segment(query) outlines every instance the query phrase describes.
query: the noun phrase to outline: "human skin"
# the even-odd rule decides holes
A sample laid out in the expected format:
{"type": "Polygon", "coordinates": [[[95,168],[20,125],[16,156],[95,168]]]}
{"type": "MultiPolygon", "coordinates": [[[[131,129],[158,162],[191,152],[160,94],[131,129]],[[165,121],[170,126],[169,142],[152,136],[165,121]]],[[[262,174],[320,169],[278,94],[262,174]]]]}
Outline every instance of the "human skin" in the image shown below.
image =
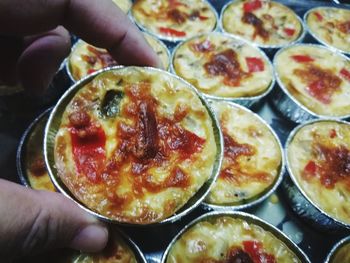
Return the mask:
{"type": "MultiPolygon", "coordinates": [[[[139,65],[158,66],[160,63],[155,53],[148,45],[139,31],[114,3],[108,0],[0,0],[0,82],[10,84],[21,83],[28,93],[38,95],[42,94],[54,76],[63,60],[69,54],[70,44],[69,31],[95,46],[107,49],[117,62],[126,65],[139,65]]],[[[35,191],[0,178],[0,262],[10,262],[17,258],[53,248],[68,247],[88,252],[97,252],[105,247],[108,237],[107,228],[95,218],[88,214],[71,201],[59,194],[43,191],[35,191]]]]}

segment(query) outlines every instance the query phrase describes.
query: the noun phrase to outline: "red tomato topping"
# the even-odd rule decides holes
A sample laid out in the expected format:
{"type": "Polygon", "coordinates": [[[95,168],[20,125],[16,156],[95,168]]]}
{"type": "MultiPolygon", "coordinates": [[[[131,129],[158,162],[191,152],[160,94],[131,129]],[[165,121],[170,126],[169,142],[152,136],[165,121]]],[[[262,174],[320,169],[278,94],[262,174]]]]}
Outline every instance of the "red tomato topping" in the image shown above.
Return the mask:
{"type": "Polygon", "coordinates": [[[186,36],[186,33],[182,31],[180,31],[173,29],[165,27],[160,27],[159,30],[161,33],[169,36],[183,37],[186,36]]]}
{"type": "Polygon", "coordinates": [[[203,21],[208,19],[210,17],[200,15],[199,18],[199,19],[203,21]]]}
{"type": "Polygon", "coordinates": [[[88,69],[87,74],[91,74],[95,72],[97,70],[93,69],[88,69]]]}
{"type": "Polygon", "coordinates": [[[243,245],[245,252],[246,252],[250,255],[254,262],[255,263],[277,263],[277,262],[274,256],[263,251],[263,245],[261,242],[257,241],[243,241],[243,245]]]}
{"type": "Polygon", "coordinates": [[[334,138],[338,135],[337,134],[335,129],[331,129],[329,133],[330,138],[334,138]]]}
{"type": "Polygon", "coordinates": [[[313,62],[314,60],[313,58],[307,55],[292,55],[291,58],[295,61],[299,63],[306,63],[313,62]]]}
{"type": "Polygon", "coordinates": [[[313,82],[307,87],[307,90],[311,96],[315,97],[316,99],[325,104],[329,104],[331,101],[331,95],[327,90],[327,88],[322,80],[318,80],[313,82]]]}
{"type": "Polygon", "coordinates": [[[317,166],[315,162],[310,160],[306,165],[304,168],[304,171],[310,175],[314,176],[315,174],[316,176],[317,166]]]}
{"type": "Polygon", "coordinates": [[[187,7],[188,5],[184,3],[180,2],[179,2],[176,0],[169,0],[169,6],[172,8],[179,6],[182,6],[187,7]]]}
{"type": "Polygon", "coordinates": [[[264,71],[264,62],[261,58],[253,57],[246,57],[246,62],[250,73],[253,72],[257,72],[264,71]]]}
{"type": "Polygon", "coordinates": [[[243,8],[245,13],[246,12],[251,12],[258,9],[262,7],[262,2],[259,0],[251,0],[251,1],[244,3],[243,8]]]}
{"type": "Polygon", "coordinates": [[[318,12],[314,12],[315,15],[319,21],[322,21],[323,20],[323,16],[318,12]]]}
{"type": "Polygon", "coordinates": [[[286,35],[291,36],[293,36],[295,32],[295,29],[291,28],[284,28],[284,33],[285,31],[286,35]]]}
{"type": "Polygon", "coordinates": [[[346,70],[348,69],[343,68],[340,72],[341,76],[345,78],[346,80],[350,81],[350,71],[346,70]]]}
{"type": "Polygon", "coordinates": [[[89,126],[78,128],[74,127],[74,126],[70,128],[70,132],[71,136],[73,152],[74,159],[77,170],[77,172],[86,175],[89,180],[94,183],[100,182],[101,178],[101,172],[103,171],[105,164],[105,147],[106,137],[103,129],[91,123],[90,122],[89,126]]]}

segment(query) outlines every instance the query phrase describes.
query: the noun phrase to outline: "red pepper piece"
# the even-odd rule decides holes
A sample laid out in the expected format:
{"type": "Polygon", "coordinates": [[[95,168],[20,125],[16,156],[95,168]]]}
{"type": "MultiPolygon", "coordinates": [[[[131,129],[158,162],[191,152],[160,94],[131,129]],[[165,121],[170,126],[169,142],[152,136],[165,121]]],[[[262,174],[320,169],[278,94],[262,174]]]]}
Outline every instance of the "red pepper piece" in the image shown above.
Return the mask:
{"type": "Polygon", "coordinates": [[[245,13],[246,12],[251,12],[258,9],[262,7],[262,2],[259,0],[254,0],[244,3],[243,8],[245,13]]]}
{"type": "Polygon", "coordinates": [[[315,97],[316,99],[325,104],[329,104],[331,101],[331,95],[327,90],[323,81],[322,80],[318,80],[313,82],[307,87],[307,90],[311,96],[315,97]]]}
{"type": "Polygon", "coordinates": [[[331,129],[329,132],[330,139],[331,137],[332,139],[336,137],[337,135],[336,130],[335,129],[331,129]]]}
{"type": "Polygon", "coordinates": [[[284,28],[284,33],[285,31],[286,35],[291,36],[293,36],[295,32],[295,29],[291,28],[284,28]]]}
{"type": "Polygon", "coordinates": [[[304,168],[304,171],[310,175],[314,176],[315,174],[316,176],[317,167],[316,163],[314,161],[310,160],[304,168]]]}
{"type": "Polygon", "coordinates": [[[246,57],[246,62],[250,73],[253,72],[257,72],[264,71],[264,63],[262,59],[255,57],[246,57]]]}
{"type": "Polygon", "coordinates": [[[206,20],[210,17],[200,15],[197,17],[202,21],[206,20]]]}
{"type": "Polygon", "coordinates": [[[186,33],[182,31],[180,31],[173,29],[165,27],[160,27],[159,30],[161,33],[169,36],[183,37],[186,36],[186,33]]]}
{"type": "Polygon", "coordinates": [[[299,63],[304,63],[313,62],[314,60],[313,58],[307,55],[294,55],[290,57],[295,61],[299,63]]]}
{"type": "Polygon", "coordinates": [[[318,12],[314,12],[315,16],[317,17],[318,21],[322,21],[323,20],[323,16],[318,12]]]}
{"type": "Polygon", "coordinates": [[[243,243],[244,251],[248,253],[255,263],[276,263],[276,260],[274,256],[263,251],[263,245],[261,242],[255,241],[243,241],[243,243]]]}
{"type": "Polygon", "coordinates": [[[350,71],[346,70],[348,69],[343,68],[340,72],[341,76],[345,78],[346,80],[350,81],[350,71]]]}
{"type": "Polygon", "coordinates": [[[94,73],[96,70],[94,69],[88,69],[87,73],[90,74],[94,73]]]}

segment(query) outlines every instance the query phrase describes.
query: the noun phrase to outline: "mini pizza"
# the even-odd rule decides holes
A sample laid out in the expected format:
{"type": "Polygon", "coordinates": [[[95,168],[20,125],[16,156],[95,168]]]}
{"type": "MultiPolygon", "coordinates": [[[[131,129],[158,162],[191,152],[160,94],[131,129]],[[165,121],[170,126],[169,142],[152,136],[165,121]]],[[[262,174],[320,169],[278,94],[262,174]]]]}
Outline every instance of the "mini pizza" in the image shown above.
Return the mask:
{"type": "Polygon", "coordinates": [[[294,263],[301,262],[295,254],[280,240],[270,232],[255,224],[251,223],[239,218],[235,218],[228,216],[219,216],[200,221],[188,229],[174,244],[171,248],[165,262],[169,263],[218,262],[218,263],[231,262],[258,263],[273,263],[277,262],[290,263],[294,263]]]}
{"type": "Polygon", "coordinates": [[[134,253],[129,245],[123,240],[121,236],[114,231],[109,231],[112,233],[111,238],[109,238],[108,242],[105,248],[101,252],[97,253],[82,253],[74,258],[71,262],[74,263],[132,263],[137,263],[138,261],[134,253]]]}
{"type": "Polygon", "coordinates": [[[191,39],[181,44],[174,53],[173,60],[173,66],[175,73],[185,79],[192,84],[199,90],[209,96],[228,98],[251,97],[259,95],[268,90],[273,80],[273,70],[271,64],[259,49],[241,41],[226,35],[219,33],[212,33],[199,36],[191,39]]]}
{"type": "Polygon", "coordinates": [[[224,139],[224,158],[220,174],[206,199],[206,203],[220,205],[237,205],[254,201],[269,189],[276,181],[282,166],[282,154],[280,145],[268,126],[264,123],[254,114],[245,108],[226,102],[214,102],[213,106],[220,121],[220,124],[224,139]]]}
{"type": "Polygon", "coordinates": [[[261,46],[284,46],[296,41],[299,38],[303,31],[302,23],[296,14],[289,8],[277,2],[266,0],[249,0],[243,1],[238,0],[231,3],[224,9],[221,18],[222,27],[225,32],[235,35],[261,46]]]}
{"type": "MultiPolygon", "coordinates": [[[[68,70],[73,80],[75,81],[79,80],[88,75],[98,70],[116,65],[118,64],[105,49],[100,49],[88,44],[80,39],[73,49],[68,62],[68,70]]],[[[165,45],[159,40],[152,36],[148,34],[144,33],[144,36],[149,45],[151,46],[158,56],[162,63],[164,68],[168,70],[170,62],[169,53],[165,45]]]]}
{"type": "Polygon", "coordinates": [[[130,0],[112,0],[124,13],[128,13],[132,5],[132,1],[130,0]]]}
{"type": "Polygon", "coordinates": [[[344,52],[350,52],[350,10],[344,9],[324,7],[320,7],[311,10],[306,17],[306,23],[311,34],[313,35],[321,42],[338,49],[344,52]]]}
{"type": "Polygon", "coordinates": [[[334,253],[329,262],[330,263],[346,263],[350,262],[350,242],[348,242],[338,248],[334,253]]]}
{"type": "Polygon", "coordinates": [[[145,224],[158,222],[171,216],[184,205],[203,185],[214,174],[213,169],[220,151],[216,144],[212,116],[198,96],[185,82],[164,71],[148,68],[126,67],[103,72],[79,90],[64,110],[60,126],[55,138],[54,155],[57,174],[75,197],[92,210],[112,220],[136,224],[145,224]]]}
{"type": "Polygon", "coordinates": [[[296,100],[314,114],[326,116],[342,116],[350,114],[350,61],[345,57],[331,51],[325,47],[314,45],[297,45],[285,49],[276,55],[274,60],[275,68],[280,85],[296,100]]]}
{"type": "Polygon", "coordinates": [[[346,123],[342,123],[334,121],[319,121],[302,126],[291,139],[287,149],[287,156],[289,164],[289,168],[299,187],[316,206],[333,218],[346,224],[350,224],[350,125],[346,123]]]}
{"type": "Polygon", "coordinates": [[[44,161],[43,146],[44,130],[48,117],[44,115],[34,127],[28,136],[24,150],[24,172],[30,186],[34,189],[38,190],[42,190],[55,191],[55,188],[51,181],[44,161]]]}
{"type": "Polygon", "coordinates": [[[203,33],[211,32],[215,29],[217,22],[216,14],[214,10],[206,0],[194,0],[190,2],[183,0],[137,0],[134,4],[131,11],[135,21],[139,26],[162,39],[173,41],[182,40],[203,33]]]}

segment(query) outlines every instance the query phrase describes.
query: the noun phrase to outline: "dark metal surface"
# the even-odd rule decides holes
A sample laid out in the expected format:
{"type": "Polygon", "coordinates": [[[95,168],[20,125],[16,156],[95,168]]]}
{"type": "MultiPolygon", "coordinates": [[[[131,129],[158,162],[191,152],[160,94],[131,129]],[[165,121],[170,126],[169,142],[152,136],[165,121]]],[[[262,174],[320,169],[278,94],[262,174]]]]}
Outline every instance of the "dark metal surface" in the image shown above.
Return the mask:
{"type": "MultiPolygon", "coordinates": [[[[51,90],[44,99],[34,100],[25,95],[19,94],[11,96],[0,97],[0,161],[1,177],[7,179],[20,183],[19,182],[16,169],[16,151],[21,136],[28,126],[40,112],[54,104],[65,89],[70,85],[63,73],[62,77],[57,77],[54,84],[55,89],[51,90]]],[[[276,191],[277,198],[267,200],[254,209],[244,210],[247,212],[252,213],[272,224],[277,227],[289,236],[309,256],[311,261],[316,263],[323,262],[331,248],[342,238],[349,235],[349,232],[345,230],[335,233],[324,232],[314,229],[308,224],[296,216],[286,200],[286,196],[281,188],[276,191]]],[[[159,262],[164,251],[171,240],[187,223],[201,215],[206,211],[199,207],[176,223],[162,226],[145,228],[123,227],[123,230],[130,235],[130,236],[145,254],[148,262],[159,262]]],[[[287,120],[286,120],[275,111],[269,102],[265,101],[261,107],[254,110],[270,124],[284,144],[289,132],[297,125],[287,120]]],[[[301,17],[310,8],[323,5],[338,6],[330,1],[290,0],[279,0],[293,9],[301,17]]],[[[214,0],[210,0],[220,14],[222,6],[228,1],[214,0]]],[[[306,35],[305,42],[312,41],[306,35]]],[[[270,58],[274,55],[270,53],[270,58]]]]}

